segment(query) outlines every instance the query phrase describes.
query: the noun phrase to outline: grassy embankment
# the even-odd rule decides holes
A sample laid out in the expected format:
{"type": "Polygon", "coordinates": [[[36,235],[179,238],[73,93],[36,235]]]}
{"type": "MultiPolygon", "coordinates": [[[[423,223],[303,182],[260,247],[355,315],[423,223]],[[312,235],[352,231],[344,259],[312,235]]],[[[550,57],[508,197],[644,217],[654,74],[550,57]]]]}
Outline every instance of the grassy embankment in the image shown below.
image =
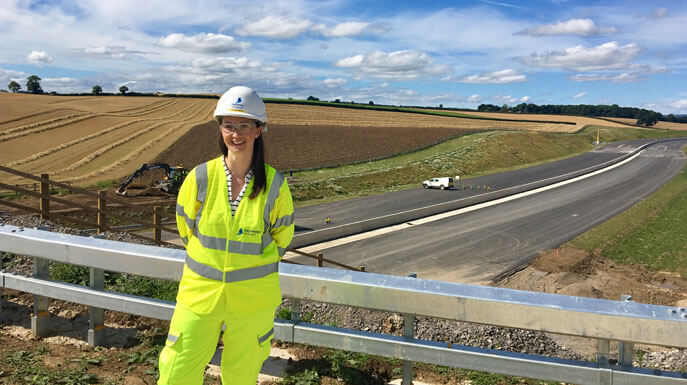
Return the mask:
{"type": "Polygon", "coordinates": [[[426,149],[377,161],[317,170],[296,172],[290,182],[293,195],[297,207],[389,192],[421,186],[422,181],[431,177],[461,175],[461,183],[469,183],[469,178],[481,175],[501,172],[512,169],[527,167],[580,154],[591,150],[598,130],[601,142],[607,142],[652,137],[680,136],[679,132],[659,130],[588,127],[575,134],[562,134],[516,131],[492,131],[463,136],[426,149]]]}
{"type": "Polygon", "coordinates": [[[683,279],[687,280],[687,239],[684,231],[687,227],[687,167],[683,169],[674,179],[649,197],[619,215],[575,238],[563,246],[592,251],[622,264],[639,264],[652,271],[666,271],[679,273],[683,279]]]}

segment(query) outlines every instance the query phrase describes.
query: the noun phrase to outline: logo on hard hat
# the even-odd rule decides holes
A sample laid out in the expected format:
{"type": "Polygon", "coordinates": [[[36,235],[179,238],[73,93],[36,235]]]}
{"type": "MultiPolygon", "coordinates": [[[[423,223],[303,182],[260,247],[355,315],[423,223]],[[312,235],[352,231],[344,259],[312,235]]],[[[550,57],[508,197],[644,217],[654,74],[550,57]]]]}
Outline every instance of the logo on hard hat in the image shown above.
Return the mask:
{"type": "Polygon", "coordinates": [[[245,103],[244,105],[243,100],[241,97],[237,97],[235,102],[231,103],[231,105],[232,109],[237,110],[245,110],[245,103]]]}

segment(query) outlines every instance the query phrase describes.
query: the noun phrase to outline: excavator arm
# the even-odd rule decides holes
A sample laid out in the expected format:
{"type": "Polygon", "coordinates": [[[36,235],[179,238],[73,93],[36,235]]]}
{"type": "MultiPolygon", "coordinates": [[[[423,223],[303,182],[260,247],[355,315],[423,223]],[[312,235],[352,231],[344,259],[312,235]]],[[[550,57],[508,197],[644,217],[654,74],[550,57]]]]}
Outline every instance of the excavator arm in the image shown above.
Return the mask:
{"type": "Polygon", "coordinates": [[[168,164],[164,163],[153,163],[149,164],[144,164],[127,178],[119,187],[116,191],[116,194],[126,196],[127,194],[126,189],[136,178],[149,171],[160,169],[164,169],[168,178],[170,174],[172,169],[168,164]]]}

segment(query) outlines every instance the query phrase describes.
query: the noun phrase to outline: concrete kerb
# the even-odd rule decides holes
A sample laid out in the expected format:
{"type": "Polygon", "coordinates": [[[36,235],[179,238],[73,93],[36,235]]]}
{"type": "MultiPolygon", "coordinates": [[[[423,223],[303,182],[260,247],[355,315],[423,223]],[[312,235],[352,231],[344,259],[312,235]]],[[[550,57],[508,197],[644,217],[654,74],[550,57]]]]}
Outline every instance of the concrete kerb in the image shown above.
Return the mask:
{"type": "Polygon", "coordinates": [[[291,244],[290,248],[299,248],[325,241],[398,224],[454,210],[540,188],[596,171],[622,161],[651,145],[662,142],[651,142],[640,146],[636,150],[612,160],[581,170],[564,175],[533,182],[522,185],[489,192],[474,197],[464,198],[448,202],[436,204],[431,206],[408,210],[400,213],[396,213],[329,228],[318,230],[296,235],[291,244]]]}

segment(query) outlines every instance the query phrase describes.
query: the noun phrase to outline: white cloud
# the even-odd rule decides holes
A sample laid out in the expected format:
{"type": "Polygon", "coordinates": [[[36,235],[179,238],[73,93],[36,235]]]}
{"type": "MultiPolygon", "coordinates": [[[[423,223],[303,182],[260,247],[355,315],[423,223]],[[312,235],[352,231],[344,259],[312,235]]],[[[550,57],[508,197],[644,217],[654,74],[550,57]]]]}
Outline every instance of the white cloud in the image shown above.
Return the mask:
{"type": "Polygon", "coordinates": [[[517,6],[512,4],[501,2],[492,1],[488,0],[479,0],[482,2],[488,4],[495,5],[503,7],[521,9],[526,9],[526,8],[521,6],[517,6]]]}
{"type": "Polygon", "coordinates": [[[343,78],[328,78],[322,81],[324,85],[330,88],[336,88],[341,87],[345,85],[347,81],[343,78]]]}
{"type": "Polygon", "coordinates": [[[131,59],[137,56],[142,56],[145,52],[134,50],[128,50],[122,46],[92,46],[83,49],[83,52],[91,56],[96,57],[109,58],[122,60],[131,59]]]}
{"type": "Polygon", "coordinates": [[[667,9],[665,8],[657,8],[652,15],[655,19],[666,17],[667,15],[667,9]]]}
{"type": "Polygon", "coordinates": [[[671,103],[671,107],[681,111],[687,111],[687,99],[682,99],[671,103]]]}
{"type": "Polygon", "coordinates": [[[569,70],[586,71],[621,69],[629,66],[629,61],[635,59],[639,54],[641,50],[639,46],[635,43],[631,43],[621,46],[617,42],[613,41],[596,46],[597,47],[587,48],[580,45],[568,48],[563,51],[552,51],[541,54],[534,53],[527,57],[523,57],[517,58],[524,64],[535,67],[558,68],[569,70]]]}
{"type": "Polygon", "coordinates": [[[450,73],[452,71],[448,66],[442,65],[433,65],[434,59],[422,51],[404,50],[387,53],[382,51],[376,51],[363,55],[356,55],[341,59],[334,63],[335,66],[347,68],[357,71],[355,74],[357,78],[362,78],[366,76],[383,79],[396,80],[409,80],[450,73]]]}
{"type": "Polygon", "coordinates": [[[282,16],[267,16],[259,20],[250,22],[236,29],[236,33],[242,36],[262,36],[280,39],[291,39],[296,37],[302,33],[308,30],[312,23],[306,19],[293,18],[282,16]]]}
{"type": "Polygon", "coordinates": [[[26,58],[28,61],[34,64],[37,64],[41,65],[46,63],[50,63],[54,60],[44,51],[33,51],[27,55],[26,58]]]}
{"type": "Polygon", "coordinates": [[[472,94],[467,100],[468,102],[475,103],[480,103],[484,100],[483,99],[480,95],[476,94],[472,94]]]}
{"type": "Polygon", "coordinates": [[[597,27],[592,19],[572,19],[565,21],[530,28],[514,33],[519,35],[542,36],[576,34],[575,35],[587,36],[603,34],[612,34],[618,32],[617,28],[611,27],[597,27]]]}
{"type": "Polygon", "coordinates": [[[312,27],[312,30],[320,33],[326,37],[336,37],[353,36],[361,34],[369,25],[369,23],[363,22],[346,22],[335,25],[334,27],[327,27],[323,24],[315,25],[317,26],[312,27]]]}
{"type": "MultiPolygon", "coordinates": [[[[261,69],[261,61],[252,61],[245,57],[236,58],[226,57],[220,57],[218,58],[207,58],[209,59],[202,58],[194,59],[191,63],[191,67],[195,69],[202,69],[203,71],[224,72],[230,72],[241,69],[252,69],[256,70],[261,69]]],[[[269,68],[265,67],[263,71],[269,71],[269,68]]]]}
{"type": "Polygon", "coordinates": [[[6,70],[0,67],[0,87],[5,87],[12,81],[19,83],[21,87],[21,89],[25,89],[25,79],[27,78],[27,74],[23,72],[16,71],[10,70],[6,70]]]}
{"type": "Polygon", "coordinates": [[[404,105],[412,105],[437,106],[442,103],[445,106],[456,103],[459,99],[454,94],[450,93],[426,94],[410,89],[389,88],[383,89],[373,86],[349,90],[349,94],[339,99],[343,100],[366,103],[372,101],[377,104],[404,105]]]}
{"type": "Polygon", "coordinates": [[[482,84],[504,84],[522,82],[526,81],[526,75],[518,73],[518,71],[513,69],[506,69],[503,70],[472,75],[460,78],[446,78],[441,80],[447,80],[465,83],[482,84]]]}
{"type": "Polygon", "coordinates": [[[521,97],[519,101],[522,103],[525,103],[529,101],[530,99],[530,97],[528,96],[524,96],[522,97],[521,97]]]}
{"type": "Polygon", "coordinates": [[[571,97],[575,98],[573,99],[578,99],[583,97],[588,93],[586,92],[581,92],[571,97]]]}
{"type": "Polygon", "coordinates": [[[186,52],[195,53],[204,53],[209,54],[214,53],[237,52],[241,51],[249,47],[250,43],[236,42],[233,37],[221,34],[205,33],[200,33],[191,37],[180,33],[172,33],[158,40],[157,44],[162,47],[179,49],[186,52]]]}
{"type": "Polygon", "coordinates": [[[625,72],[617,74],[579,74],[568,77],[572,81],[578,82],[601,81],[610,81],[616,83],[623,83],[636,82],[640,81],[645,80],[645,77],[640,74],[636,72],[633,73],[629,72],[625,72]]]}
{"type": "Polygon", "coordinates": [[[26,77],[26,73],[18,71],[11,70],[7,70],[2,68],[0,68],[0,81],[5,81],[1,79],[7,79],[7,81],[21,79],[26,77]]]}
{"type": "Polygon", "coordinates": [[[495,94],[488,98],[493,102],[497,104],[513,104],[520,100],[510,95],[495,94]]]}

